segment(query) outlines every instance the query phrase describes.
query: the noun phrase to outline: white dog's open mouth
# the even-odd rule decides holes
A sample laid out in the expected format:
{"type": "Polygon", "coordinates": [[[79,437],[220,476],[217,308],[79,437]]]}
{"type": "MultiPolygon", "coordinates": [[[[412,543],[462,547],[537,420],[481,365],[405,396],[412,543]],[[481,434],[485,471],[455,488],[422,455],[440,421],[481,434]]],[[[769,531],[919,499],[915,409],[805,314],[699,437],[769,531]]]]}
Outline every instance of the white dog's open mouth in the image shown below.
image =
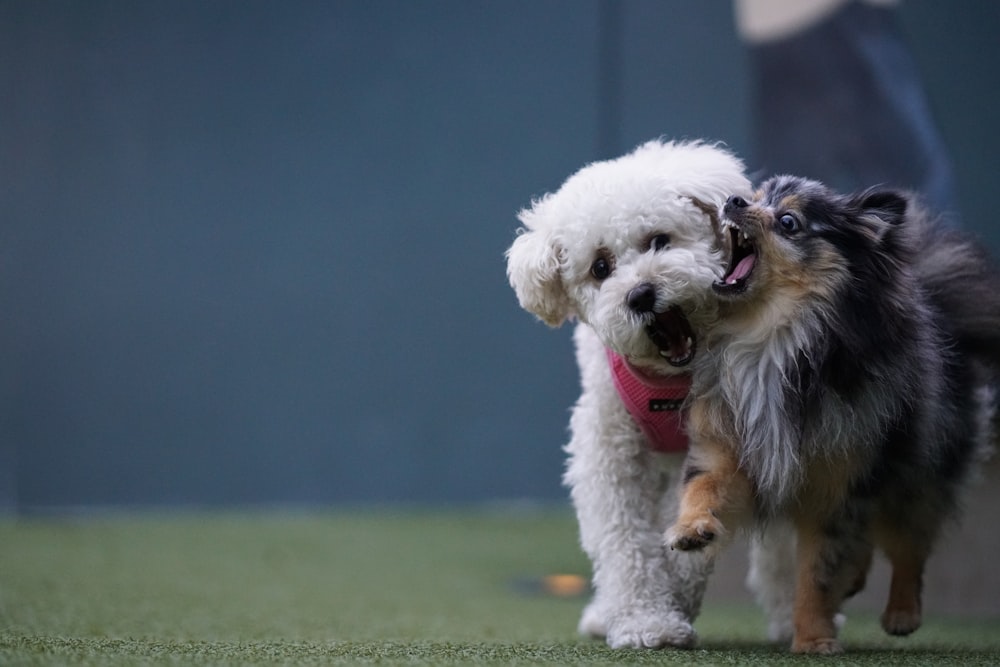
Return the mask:
{"type": "Polygon", "coordinates": [[[649,337],[659,350],[659,354],[671,365],[677,367],[684,367],[693,360],[696,350],[696,339],[689,321],[681,308],[677,306],[673,306],[664,312],[656,314],[655,318],[651,324],[647,326],[646,330],[649,337]]]}

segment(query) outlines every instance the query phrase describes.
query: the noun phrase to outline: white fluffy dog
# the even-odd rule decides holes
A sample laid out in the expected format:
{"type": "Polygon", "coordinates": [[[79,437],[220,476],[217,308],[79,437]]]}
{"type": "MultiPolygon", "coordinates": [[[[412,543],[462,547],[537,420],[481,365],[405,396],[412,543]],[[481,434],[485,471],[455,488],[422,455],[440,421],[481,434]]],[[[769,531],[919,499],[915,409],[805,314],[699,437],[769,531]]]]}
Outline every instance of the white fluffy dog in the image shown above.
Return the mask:
{"type": "MultiPolygon", "coordinates": [[[[691,647],[697,639],[693,626],[713,562],[705,555],[669,551],[663,544],[663,532],[673,522],[682,457],[675,440],[684,438],[677,411],[685,395],[691,365],[696,363],[700,334],[713,324],[717,310],[710,285],[725,271],[717,211],[730,195],[751,193],[742,163],[729,152],[708,143],[651,141],[618,159],[590,164],[569,178],[557,192],[544,196],[518,215],[524,226],[507,254],[509,279],[522,307],[553,327],[571,318],[578,320],[574,335],[583,391],[570,418],[569,460],[565,477],[578,518],[582,546],[592,561],[595,595],[580,619],[580,633],[605,638],[611,647],[691,647]]],[[[774,638],[789,634],[791,562],[777,563],[788,546],[788,537],[759,542],[750,581],[770,614],[774,638]]]]}

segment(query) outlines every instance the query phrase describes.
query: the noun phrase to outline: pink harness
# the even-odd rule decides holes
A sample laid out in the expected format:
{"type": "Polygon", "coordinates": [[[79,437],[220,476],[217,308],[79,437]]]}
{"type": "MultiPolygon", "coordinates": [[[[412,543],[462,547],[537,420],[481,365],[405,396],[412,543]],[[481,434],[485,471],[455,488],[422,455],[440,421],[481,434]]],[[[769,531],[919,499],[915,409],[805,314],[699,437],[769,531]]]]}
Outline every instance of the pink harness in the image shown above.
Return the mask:
{"type": "Polygon", "coordinates": [[[639,376],[622,357],[611,350],[605,349],[616,387],[626,408],[647,438],[650,448],[660,453],[675,453],[687,451],[688,438],[684,428],[681,407],[690,390],[691,382],[690,374],[652,379],[639,376]]]}

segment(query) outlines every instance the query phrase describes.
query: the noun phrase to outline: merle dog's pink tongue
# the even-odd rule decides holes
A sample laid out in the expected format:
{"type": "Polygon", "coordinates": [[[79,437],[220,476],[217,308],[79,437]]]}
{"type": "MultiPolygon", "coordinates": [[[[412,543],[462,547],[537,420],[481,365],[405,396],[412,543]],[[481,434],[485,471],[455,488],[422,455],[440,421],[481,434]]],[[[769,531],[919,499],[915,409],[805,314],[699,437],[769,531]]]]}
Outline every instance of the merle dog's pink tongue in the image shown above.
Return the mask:
{"type": "Polygon", "coordinates": [[[749,275],[754,265],[756,256],[752,254],[743,258],[725,279],[726,284],[733,284],[749,275]]]}

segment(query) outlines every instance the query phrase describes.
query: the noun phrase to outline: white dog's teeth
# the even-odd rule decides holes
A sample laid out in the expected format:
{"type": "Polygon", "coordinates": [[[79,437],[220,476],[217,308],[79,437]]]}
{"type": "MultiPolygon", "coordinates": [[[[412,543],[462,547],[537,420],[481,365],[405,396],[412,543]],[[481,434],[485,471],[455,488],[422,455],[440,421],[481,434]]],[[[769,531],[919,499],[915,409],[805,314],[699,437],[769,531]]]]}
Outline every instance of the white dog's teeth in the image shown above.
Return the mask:
{"type": "Polygon", "coordinates": [[[670,359],[670,355],[668,351],[661,350],[658,352],[660,356],[666,359],[670,359]]]}

